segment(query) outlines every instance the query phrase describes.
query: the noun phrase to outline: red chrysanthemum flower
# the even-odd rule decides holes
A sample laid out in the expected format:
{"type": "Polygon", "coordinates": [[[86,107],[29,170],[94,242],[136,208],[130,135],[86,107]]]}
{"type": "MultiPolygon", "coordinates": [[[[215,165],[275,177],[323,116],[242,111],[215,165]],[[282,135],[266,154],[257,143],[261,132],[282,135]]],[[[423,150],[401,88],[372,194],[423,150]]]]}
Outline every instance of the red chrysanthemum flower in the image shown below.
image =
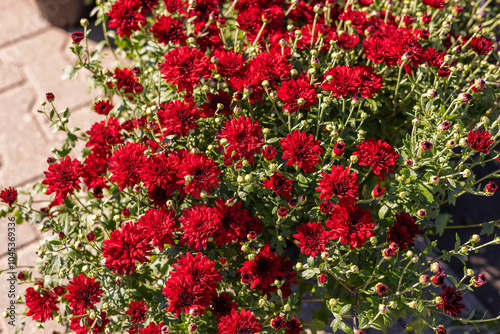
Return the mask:
{"type": "Polygon", "coordinates": [[[211,309],[212,314],[216,316],[218,322],[220,322],[221,318],[231,314],[231,311],[236,308],[238,304],[235,302],[231,302],[231,296],[223,291],[220,295],[215,294],[212,296],[211,309]]]}
{"type": "Polygon", "coordinates": [[[260,7],[255,7],[253,6],[249,8],[238,13],[237,18],[236,17],[237,26],[240,30],[250,32],[257,32],[260,28],[262,24],[261,16],[262,14],[260,7]]]}
{"type": "Polygon", "coordinates": [[[140,182],[140,173],[141,169],[146,162],[146,158],[143,153],[147,149],[145,145],[128,142],[118,150],[114,152],[109,162],[109,171],[112,175],[110,177],[111,181],[115,182],[119,185],[119,189],[122,190],[129,186],[132,187],[140,182]]]}
{"type": "Polygon", "coordinates": [[[485,154],[489,154],[488,150],[494,142],[495,141],[491,140],[492,136],[487,130],[471,130],[468,134],[468,139],[470,147],[474,150],[477,151],[481,152],[485,154]]]}
{"type": "Polygon", "coordinates": [[[323,179],[318,181],[319,185],[315,190],[320,193],[319,198],[327,200],[334,196],[338,197],[341,202],[343,201],[354,202],[358,197],[358,193],[359,183],[357,183],[358,176],[356,172],[350,173],[350,167],[345,168],[344,165],[332,166],[332,174],[321,172],[323,179]]]}
{"type": "Polygon", "coordinates": [[[186,255],[181,255],[179,259],[177,259],[177,264],[173,264],[172,267],[177,271],[169,273],[172,278],[186,279],[187,278],[192,280],[197,285],[209,290],[214,291],[217,289],[217,281],[221,281],[223,279],[223,275],[215,268],[216,262],[211,260],[207,257],[202,255],[202,253],[197,253],[195,257],[190,253],[186,253],[186,255]]]}
{"type": "Polygon", "coordinates": [[[320,223],[312,222],[306,223],[308,224],[302,223],[297,229],[298,234],[294,234],[293,237],[299,240],[298,246],[300,249],[301,253],[314,257],[320,253],[325,251],[325,245],[328,244],[330,237],[330,233],[325,230],[320,223]]]}
{"type": "Polygon", "coordinates": [[[442,9],[445,2],[444,0],[422,0],[425,4],[433,8],[440,9],[442,9]]]}
{"type": "Polygon", "coordinates": [[[221,199],[216,201],[215,211],[218,216],[216,230],[213,237],[216,245],[222,245],[240,239],[245,241],[247,235],[251,230],[258,234],[261,233],[260,228],[263,224],[259,219],[254,217],[249,214],[248,210],[241,209],[242,202],[239,202],[231,206],[227,205],[225,200],[221,199]]]}
{"type": "Polygon", "coordinates": [[[426,62],[431,66],[436,67],[441,67],[441,66],[444,62],[444,58],[445,52],[438,52],[434,49],[433,48],[429,48],[423,53],[423,57],[426,62]]]}
{"type": "Polygon", "coordinates": [[[209,307],[211,298],[210,297],[210,290],[205,287],[198,284],[192,279],[189,277],[170,277],[166,282],[162,294],[168,299],[168,305],[166,309],[167,312],[174,312],[176,318],[182,313],[188,313],[191,308],[197,307],[203,315],[204,309],[209,307]]]}
{"type": "Polygon", "coordinates": [[[61,204],[68,194],[68,193],[73,194],[75,189],[81,189],[79,185],[83,167],[77,159],[72,160],[68,155],[65,158],[61,159],[60,163],[56,163],[49,166],[48,171],[44,172],[45,178],[42,183],[48,185],[46,193],[48,195],[55,192],[56,196],[53,203],[56,205],[61,204]]]}
{"type": "Polygon", "coordinates": [[[249,311],[242,309],[239,314],[236,309],[232,309],[231,314],[226,316],[222,318],[218,324],[218,330],[217,334],[229,334],[240,333],[251,334],[259,332],[262,327],[259,323],[258,319],[249,311]]]}
{"type": "Polygon", "coordinates": [[[275,148],[269,145],[267,145],[262,148],[262,153],[264,158],[268,161],[273,161],[275,158],[277,153],[275,148]]]}
{"type": "Polygon", "coordinates": [[[455,318],[457,314],[461,314],[461,309],[465,308],[465,305],[460,303],[463,299],[460,291],[457,291],[455,286],[451,287],[444,285],[442,288],[442,293],[439,295],[442,299],[441,303],[435,305],[436,308],[442,308],[444,312],[453,316],[455,318]]]}
{"type": "Polygon", "coordinates": [[[1,201],[9,205],[9,207],[12,207],[12,204],[17,200],[18,194],[17,190],[11,187],[4,189],[0,192],[0,198],[3,200],[1,201]]]}
{"type": "Polygon", "coordinates": [[[284,329],[286,324],[285,316],[283,315],[281,316],[275,316],[271,322],[271,327],[276,330],[284,329]]]}
{"type": "Polygon", "coordinates": [[[226,92],[220,89],[218,94],[207,93],[206,97],[208,101],[201,106],[201,117],[207,118],[212,117],[216,114],[232,114],[233,112],[231,109],[232,97],[226,92]]]}
{"type": "Polygon", "coordinates": [[[100,192],[102,196],[102,189],[109,188],[105,175],[107,171],[107,161],[105,158],[98,155],[93,152],[86,157],[82,175],[83,176],[83,180],[89,190],[91,190],[95,197],[100,192]]]}
{"type": "Polygon", "coordinates": [[[145,215],[142,216],[137,223],[137,226],[143,234],[143,238],[145,238],[152,241],[152,245],[157,247],[161,250],[163,249],[165,244],[175,245],[173,238],[173,233],[178,229],[175,220],[175,210],[170,210],[166,211],[164,207],[160,210],[152,208],[145,212],[145,215]]]}
{"type": "Polygon", "coordinates": [[[294,317],[293,317],[288,321],[287,321],[285,325],[286,331],[285,329],[285,334],[300,334],[302,330],[302,324],[294,317]]]}
{"type": "Polygon", "coordinates": [[[130,302],[129,307],[129,308],[126,312],[127,315],[130,315],[130,322],[137,323],[141,323],[147,320],[147,304],[142,300],[140,301],[134,301],[130,302]]]}
{"type": "Polygon", "coordinates": [[[165,325],[163,321],[158,324],[153,323],[155,322],[151,322],[147,327],[143,328],[139,328],[138,333],[141,334],[163,334],[162,329],[165,325]]]}
{"type": "Polygon", "coordinates": [[[260,152],[260,148],[264,143],[264,138],[263,133],[258,121],[253,122],[251,118],[247,118],[242,115],[238,118],[227,119],[223,129],[221,131],[221,139],[226,138],[229,144],[225,148],[227,154],[232,156],[234,161],[244,157],[251,165],[255,161],[254,154],[260,152]]]}
{"type": "MultiPolygon", "coordinates": [[[[140,93],[143,88],[141,84],[137,82],[134,72],[128,68],[125,68],[122,70],[116,67],[113,77],[116,81],[116,85],[117,90],[122,90],[126,94],[140,93]]],[[[111,83],[109,84],[112,88],[115,84],[111,83]]]]}
{"type": "Polygon", "coordinates": [[[117,28],[117,32],[119,33],[120,37],[130,37],[131,33],[140,29],[139,23],[145,23],[145,17],[142,13],[138,12],[140,5],[138,1],[134,0],[121,0],[112,5],[111,10],[106,14],[112,19],[108,22],[109,28],[117,28]]]}
{"type": "Polygon", "coordinates": [[[183,102],[177,100],[164,104],[158,114],[162,128],[163,128],[166,136],[175,134],[179,137],[188,135],[190,129],[195,129],[197,126],[196,122],[200,117],[200,110],[197,108],[192,100],[186,100],[183,102]]]}
{"type": "Polygon", "coordinates": [[[244,78],[246,71],[246,61],[241,53],[236,53],[233,51],[217,50],[213,52],[213,56],[217,58],[216,72],[224,77],[233,78],[244,78]]]}
{"type": "Polygon", "coordinates": [[[165,62],[161,64],[160,72],[163,74],[162,78],[173,85],[177,87],[177,93],[185,90],[189,93],[193,93],[193,88],[198,85],[201,78],[208,79],[211,75],[210,69],[213,67],[208,58],[199,49],[191,49],[185,45],[184,47],[176,48],[170,51],[165,57],[165,62]]]}
{"type": "Polygon", "coordinates": [[[359,143],[356,147],[358,151],[354,152],[353,155],[357,155],[359,164],[363,166],[370,166],[375,174],[379,175],[381,180],[385,180],[385,173],[393,173],[391,166],[395,166],[397,160],[400,154],[396,154],[394,148],[387,143],[380,140],[376,141],[372,138],[369,139],[359,143]]]}
{"type": "Polygon", "coordinates": [[[220,180],[218,176],[221,172],[216,163],[201,152],[200,154],[186,154],[182,167],[177,174],[180,180],[177,184],[185,184],[185,191],[189,193],[199,200],[201,191],[206,191],[208,194],[212,188],[218,188],[220,180]]]}
{"type": "Polygon", "coordinates": [[[315,87],[306,80],[302,78],[296,80],[292,80],[284,81],[281,86],[277,91],[278,97],[284,102],[283,109],[284,110],[291,114],[299,110],[299,108],[308,110],[313,104],[318,103],[315,92],[315,87]],[[303,103],[299,107],[298,100],[303,98],[303,103]]]}
{"type": "Polygon", "coordinates": [[[135,0],[138,1],[141,8],[143,12],[152,13],[155,8],[158,5],[158,1],[160,0],[135,0]]]}
{"type": "Polygon", "coordinates": [[[110,322],[105,311],[103,311],[99,314],[101,319],[100,326],[97,318],[92,319],[88,316],[85,317],[89,327],[82,326],[80,325],[82,318],[80,317],[76,317],[70,318],[70,329],[76,334],[86,334],[90,333],[95,334],[102,333],[110,322]],[[89,329],[92,328],[92,331],[89,329]]]}
{"type": "Polygon", "coordinates": [[[357,35],[352,35],[345,33],[343,33],[339,35],[337,40],[337,44],[341,49],[346,50],[350,50],[354,48],[357,44],[359,41],[359,36],[357,35]]]}
{"type": "Polygon", "coordinates": [[[396,222],[389,229],[387,241],[390,243],[396,243],[400,249],[407,249],[409,245],[414,247],[414,240],[415,236],[419,233],[420,229],[418,225],[415,218],[411,217],[408,213],[403,212],[396,215],[396,222]]]}
{"type": "Polygon", "coordinates": [[[182,8],[182,0],[163,0],[165,4],[166,10],[170,13],[174,13],[178,11],[182,8]]]}
{"type": "Polygon", "coordinates": [[[361,248],[368,238],[372,237],[374,234],[373,230],[375,226],[374,225],[370,212],[353,203],[346,203],[343,205],[336,205],[333,213],[325,225],[331,229],[331,235],[332,239],[341,239],[341,244],[349,244],[351,251],[355,248],[361,248]]]}
{"type": "MultiPolygon", "coordinates": [[[[53,312],[56,312],[60,309],[56,306],[58,302],[56,298],[52,293],[47,291],[42,292],[36,292],[33,287],[29,287],[26,291],[25,298],[26,304],[27,310],[28,308],[27,316],[32,316],[32,320],[37,320],[41,322],[44,322],[50,319],[53,319],[53,312]]],[[[37,281],[36,285],[40,286],[42,291],[43,291],[44,285],[39,281],[37,281]]]]}
{"type": "Polygon", "coordinates": [[[371,98],[379,91],[380,91],[383,85],[383,80],[381,75],[375,73],[372,66],[359,65],[354,67],[355,71],[356,70],[359,81],[358,84],[358,90],[362,98],[371,98]]]}
{"type": "Polygon", "coordinates": [[[68,300],[70,306],[73,310],[73,314],[81,314],[85,313],[88,308],[93,308],[95,304],[99,302],[100,300],[99,296],[103,293],[100,283],[95,281],[95,278],[89,278],[85,277],[82,273],[77,277],[73,277],[72,281],[70,281],[66,288],[67,288],[68,292],[64,297],[68,300]]]}
{"type": "Polygon", "coordinates": [[[238,273],[247,274],[250,276],[251,281],[250,288],[252,289],[256,287],[263,290],[270,286],[273,283],[277,276],[284,274],[279,271],[280,261],[276,253],[272,252],[268,243],[266,246],[260,250],[253,261],[245,261],[244,266],[237,271],[238,273]]]}
{"type": "Polygon", "coordinates": [[[448,333],[444,327],[438,327],[436,330],[436,334],[448,334],[448,333]]]}
{"type": "Polygon", "coordinates": [[[259,86],[265,80],[269,81],[271,86],[275,85],[288,77],[290,72],[293,67],[288,62],[287,58],[286,58],[280,54],[272,54],[265,52],[263,52],[250,60],[249,65],[249,71],[252,75],[252,83],[259,86]]]}
{"type": "Polygon", "coordinates": [[[271,189],[276,192],[276,196],[283,195],[286,199],[291,200],[292,198],[291,193],[293,180],[287,179],[281,174],[275,172],[271,177],[270,180],[264,180],[263,187],[271,189]]]}
{"type": "Polygon", "coordinates": [[[183,28],[182,27],[182,22],[179,20],[170,16],[162,16],[160,17],[156,17],[156,21],[152,27],[148,30],[153,33],[154,38],[158,40],[158,43],[162,43],[168,45],[170,41],[176,44],[184,44],[187,37],[186,36],[183,28]]]}
{"type": "Polygon", "coordinates": [[[108,115],[110,111],[114,108],[114,105],[108,100],[100,100],[94,103],[94,110],[97,114],[102,115],[108,115]]]}
{"type": "Polygon", "coordinates": [[[182,237],[182,241],[193,249],[200,250],[206,247],[209,239],[216,233],[220,218],[217,214],[215,208],[211,208],[203,205],[195,205],[185,209],[179,219],[182,225],[180,229],[183,232],[182,237]]]}
{"type": "Polygon", "coordinates": [[[144,238],[138,226],[132,222],[122,223],[122,230],[114,230],[111,234],[111,238],[108,240],[104,240],[104,246],[102,247],[103,255],[106,259],[105,265],[114,272],[115,272],[123,276],[124,272],[127,276],[131,273],[135,273],[136,268],[135,263],[150,262],[146,257],[151,256],[150,252],[153,248],[149,244],[150,239],[144,238]]]}
{"type": "Polygon", "coordinates": [[[304,131],[294,130],[293,134],[287,134],[286,138],[281,139],[279,142],[281,144],[283,152],[283,159],[288,159],[286,165],[289,166],[296,164],[298,168],[303,168],[305,174],[309,171],[315,172],[315,164],[322,163],[318,156],[324,151],[320,146],[320,140],[314,140],[314,137],[311,133],[308,137],[304,131]]]}
{"type": "Polygon", "coordinates": [[[89,131],[85,131],[90,137],[86,144],[87,147],[92,147],[93,152],[100,157],[107,158],[108,152],[112,146],[123,143],[123,139],[120,132],[121,128],[120,122],[117,118],[113,117],[109,117],[107,121],[103,121],[94,123],[89,131]]]}
{"type": "Polygon", "coordinates": [[[477,37],[473,37],[470,43],[471,46],[474,51],[479,55],[485,55],[489,53],[494,48],[493,44],[491,40],[481,36],[475,36],[477,37]]]}
{"type": "Polygon", "coordinates": [[[360,79],[358,74],[356,70],[347,66],[339,65],[325,72],[324,77],[328,79],[321,85],[322,89],[327,91],[331,91],[333,96],[337,98],[344,98],[349,97],[354,95],[358,92],[358,88],[360,79]],[[327,80],[331,77],[331,80],[327,80]]]}
{"type": "Polygon", "coordinates": [[[176,154],[171,154],[167,155],[162,152],[156,155],[152,155],[144,162],[140,171],[140,177],[148,191],[153,191],[154,188],[158,186],[164,189],[170,194],[172,193],[180,187],[177,183],[179,180],[176,174],[178,173],[176,154]]]}

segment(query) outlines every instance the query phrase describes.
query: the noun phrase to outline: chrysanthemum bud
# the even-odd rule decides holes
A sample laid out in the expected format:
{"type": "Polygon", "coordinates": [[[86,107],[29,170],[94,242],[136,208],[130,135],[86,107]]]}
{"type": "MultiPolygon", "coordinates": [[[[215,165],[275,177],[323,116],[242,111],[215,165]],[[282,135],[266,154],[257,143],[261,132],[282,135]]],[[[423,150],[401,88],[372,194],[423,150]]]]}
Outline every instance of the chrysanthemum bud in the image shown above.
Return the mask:
{"type": "Polygon", "coordinates": [[[427,275],[421,275],[419,279],[419,281],[422,285],[426,285],[430,283],[430,277],[427,275]]]}
{"type": "Polygon", "coordinates": [[[455,140],[452,139],[448,141],[446,145],[448,145],[446,146],[450,148],[454,148],[456,147],[456,143],[455,140]]]}
{"type": "Polygon", "coordinates": [[[420,118],[416,118],[412,120],[412,124],[415,126],[419,125],[421,121],[421,120],[420,118]]]}
{"type": "MultiPolygon", "coordinates": [[[[199,327],[195,324],[193,323],[188,326],[188,330],[190,333],[194,333],[197,332],[198,328],[199,327]]],[[[191,1],[193,0],[189,0],[191,1]]]]}
{"type": "Polygon", "coordinates": [[[431,272],[436,273],[436,274],[439,273],[443,271],[443,268],[436,262],[435,262],[431,264],[430,268],[431,272]]]}
{"type": "Polygon", "coordinates": [[[164,325],[161,329],[162,334],[169,334],[170,332],[170,327],[166,325],[164,325]]]}
{"type": "Polygon", "coordinates": [[[430,177],[429,182],[430,184],[434,184],[435,185],[439,183],[439,177],[434,175],[430,177]]]}
{"type": "Polygon", "coordinates": [[[457,98],[461,103],[466,103],[472,100],[472,95],[469,93],[460,93],[457,98]]]}
{"type": "Polygon", "coordinates": [[[408,306],[413,309],[416,309],[418,305],[418,302],[416,301],[411,301],[409,304],[408,302],[408,306]]]}
{"type": "Polygon", "coordinates": [[[78,242],[75,242],[74,246],[76,250],[82,250],[83,248],[83,243],[80,241],[76,241],[78,242]]]}
{"type": "Polygon", "coordinates": [[[289,312],[291,311],[291,307],[290,304],[287,303],[283,308],[284,312],[289,312]]]}
{"type": "Polygon", "coordinates": [[[419,209],[417,212],[417,216],[421,218],[422,218],[426,217],[427,213],[425,209],[419,209]]]}
{"type": "Polygon", "coordinates": [[[379,312],[382,314],[386,314],[388,312],[388,308],[387,305],[383,304],[380,304],[378,308],[379,312]]]}
{"type": "Polygon", "coordinates": [[[491,181],[485,186],[485,194],[488,196],[493,196],[497,190],[498,189],[498,185],[495,182],[491,181]]]}
{"type": "Polygon", "coordinates": [[[85,27],[89,26],[89,22],[88,19],[84,18],[83,17],[80,21],[80,25],[83,27],[85,27]]]}
{"type": "Polygon", "coordinates": [[[471,170],[470,169],[466,169],[462,172],[461,173],[464,178],[469,178],[472,174],[471,170]]]}
{"type": "Polygon", "coordinates": [[[432,143],[426,140],[425,140],[420,143],[420,148],[424,151],[430,151],[428,150],[432,149],[433,145],[432,143]]]}
{"type": "Polygon", "coordinates": [[[477,234],[473,234],[471,237],[471,241],[474,243],[478,243],[481,239],[481,237],[477,234]]]}

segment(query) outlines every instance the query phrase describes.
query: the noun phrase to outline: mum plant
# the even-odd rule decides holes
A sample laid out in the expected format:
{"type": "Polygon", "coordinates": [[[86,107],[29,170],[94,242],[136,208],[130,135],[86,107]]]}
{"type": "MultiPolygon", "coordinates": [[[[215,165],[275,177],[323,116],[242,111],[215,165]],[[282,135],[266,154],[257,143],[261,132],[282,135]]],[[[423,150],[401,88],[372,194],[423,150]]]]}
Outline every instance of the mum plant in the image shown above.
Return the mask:
{"type": "Polygon", "coordinates": [[[217,0],[100,0],[92,13],[105,32],[105,41],[95,48],[88,44],[88,20],[83,20],[83,32],[74,32],[72,50],[79,60],[66,73],[71,79],[80,71],[92,72],[91,84],[103,93],[90,109],[103,117],[86,131],[68,127],[69,110],[59,111],[56,97],[49,93],[39,112],[49,117],[52,127],[67,134],[64,146],[53,151],[44,180],[27,193],[28,202],[17,201],[17,190],[8,187],[0,195],[6,204],[2,213],[53,232],[40,244],[38,272],[23,270],[17,278],[30,284],[21,300],[26,306],[24,313],[40,324],[55,320],[76,333],[293,333],[330,326],[332,331],[359,334],[370,328],[385,332],[397,319],[405,318],[408,331],[444,333],[446,317],[484,330],[498,318],[466,312],[462,296],[487,282],[486,274],[467,269],[468,254],[486,246],[500,243],[499,237],[491,237],[498,222],[484,223],[482,233],[464,241],[457,239],[454,249],[437,249],[436,240],[451,223],[449,215],[441,213],[440,207],[465,193],[491,197],[498,186],[485,180],[499,176],[497,172],[478,179],[472,170],[496,159],[499,136],[498,101],[499,56],[494,49],[494,30],[500,21],[498,10],[486,2],[456,0],[351,1],[217,0]],[[303,301],[312,297],[324,302],[310,323],[299,318],[303,301]],[[105,43],[121,63],[113,68],[103,68],[100,61],[105,43]],[[464,264],[463,276],[446,275],[443,265],[455,257],[464,264]],[[43,191],[47,205],[34,209],[32,196],[43,191]],[[69,155],[78,141],[85,145],[81,153],[69,155]]]}

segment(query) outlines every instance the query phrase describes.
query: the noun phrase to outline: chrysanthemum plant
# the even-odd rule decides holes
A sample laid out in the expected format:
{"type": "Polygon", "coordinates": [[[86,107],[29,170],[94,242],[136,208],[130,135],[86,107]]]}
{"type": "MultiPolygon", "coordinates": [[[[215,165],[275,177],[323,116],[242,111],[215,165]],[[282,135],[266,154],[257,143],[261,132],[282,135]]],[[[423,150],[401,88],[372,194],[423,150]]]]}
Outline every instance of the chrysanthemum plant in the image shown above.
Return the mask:
{"type": "Polygon", "coordinates": [[[405,318],[408,331],[446,333],[446,317],[482,330],[498,316],[466,312],[462,296],[487,282],[487,274],[467,269],[468,254],[500,241],[492,236],[499,222],[484,223],[481,233],[468,240],[457,239],[454,249],[438,249],[435,241],[452,222],[439,208],[466,193],[490,197],[495,191],[497,172],[478,179],[471,170],[498,159],[495,148],[499,141],[499,63],[493,32],[500,18],[489,2],[428,0],[378,1],[330,1],[198,0],[136,0],[100,1],[93,12],[104,29],[106,40],[95,49],[88,45],[88,21],[83,20],[84,32],[74,32],[72,49],[79,61],[66,72],[71,79],[80,71],[91,71],[93,85],[103,93],[87,111],[100,113],[103,119],[84,131],[68,128],[69,110],[61,111],[56,97],[49,93],[39,112],[50,118],[52,127],[67,133],[66,143],[49,158],[44,180],[27,193],[29,200],[23,204],[17,201],[17,191],[9,187],[0,194],[6,204],[1,212],[53,232],[40,244],[38,272],[24,268],[18,277],[30,285],[20,299],[26,306],[24,313],[43,326],[48,320],[64,323],[75,333],[298,333],[330,326],[333,332],[362,333],[369,328],[385,331],[398,319],[405,318]],[[301,305],[310,298],[324,302],[308,323],[300,318],[301,305]],[[443,270],[444,263],[455,257],[463,263],[464,271],[451,276],[443,270]],[[99,60],[104,52],[115,54],[119,65],[104,69],[99,60]],[[47,205],[33,209],[31,197],[43,191],[47,205]],[[86,144],[82,152],[69,154],[78,141],[86,144]],[[112,39],[115,49],[101,48],[112,39]]]}

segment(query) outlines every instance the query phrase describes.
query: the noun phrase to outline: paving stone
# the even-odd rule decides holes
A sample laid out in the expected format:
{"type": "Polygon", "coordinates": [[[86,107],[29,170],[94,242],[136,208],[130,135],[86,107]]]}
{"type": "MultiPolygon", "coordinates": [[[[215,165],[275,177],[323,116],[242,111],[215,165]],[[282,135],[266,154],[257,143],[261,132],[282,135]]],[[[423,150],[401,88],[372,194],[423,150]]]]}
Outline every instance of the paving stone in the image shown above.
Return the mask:
{"type": "Polygon", "coordinates": [[[23,37],[35,35],[45,28],[49,26],[49,24],[42,16],[37,7],[35,0],[5,0],[0,2],[0,21],[2,25],[2,34],[0,34],[0,46],[13,42],[23,37]]]}
{"type": "Polygon", "coordinates": [[[2,121],[0,135],[0,157],[2,164],[0,167],[0,188],[19,185],[31,180],[42,176],[47,167],[46,159],[50,154],[50,143],[29,111],[34,103],[35,98],[31,88],[25,84],[16,88],[0,94],[0,110],[2,110],[2,121]]]}
{"type": "Polygon", "coordinates": [[[9,66],[0,61],[0,73],[3,73],[0,76],[0,92],[2,92],[17,86],[25,81],[22,69],[18,66],[9,66]]]}
{"type": "Polygon", "coordinates": [[[62,110],[67,107],[72,108],[80,106],[90,102],[91,98],[86,91],[86,86],[89,76],[86,72],[82,71],[74,80],[62,80],[61,78],[64,73],[64,68],[71,64],[70,60],[63,54],[62,49],[70,38],[69,34],[62,29],[50,28],[45,32],[35,37],[21,41],[0,50],[0,58],[8,66],[15,65],[22,66],[27,79],[35,90],[35,94],[37,101],[44,100],[46,92],[52,92],[55,96],[55,104],[57,108],[62,110]]]}

